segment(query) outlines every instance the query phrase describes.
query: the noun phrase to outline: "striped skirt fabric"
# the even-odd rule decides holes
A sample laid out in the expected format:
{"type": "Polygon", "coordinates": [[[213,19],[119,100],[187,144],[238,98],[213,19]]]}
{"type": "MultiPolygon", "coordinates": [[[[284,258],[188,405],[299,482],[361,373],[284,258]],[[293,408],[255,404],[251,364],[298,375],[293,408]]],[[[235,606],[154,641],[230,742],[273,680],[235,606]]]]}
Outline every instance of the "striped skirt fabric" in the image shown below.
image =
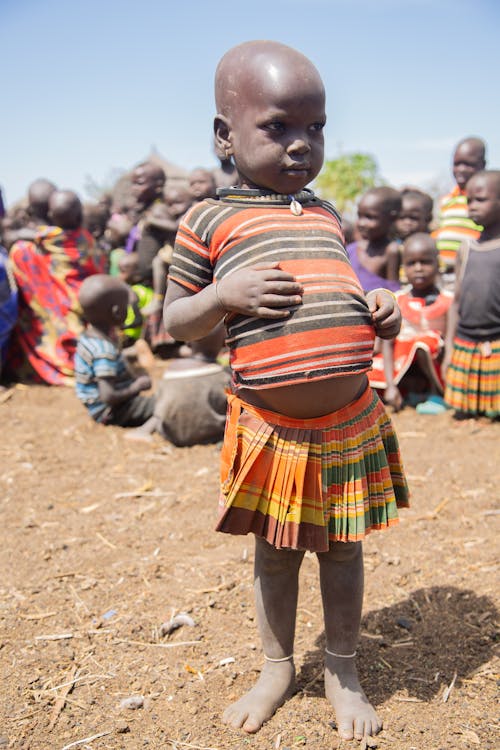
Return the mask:
{"type": "Polygon", "coordinates": [[[228,414],[221,460],[221,484],[220,513],[216,530],[233,534],[253,533],[265,539],[277,548],[302,549],[318,552],[327,551],[332,541],[360,541],[372,530],[386,528],[398,522],[397,507],[408,507],[408,489],[402,468],[397,439],[391,422],[374,390],[368,387],[359,399],[334,413],[314,419],[294,419],[246,404],[233,394],[228,397],[228,414]]]}
{"type": "Polygon", "coordinates": [[[446,374],[445,402],[456,411],[472,416],[477,415],[485,415],[491,418],[498,418],[500,414],[500,340],[489,342],[471,342],[455,337],[451,362],[446,374]]]}

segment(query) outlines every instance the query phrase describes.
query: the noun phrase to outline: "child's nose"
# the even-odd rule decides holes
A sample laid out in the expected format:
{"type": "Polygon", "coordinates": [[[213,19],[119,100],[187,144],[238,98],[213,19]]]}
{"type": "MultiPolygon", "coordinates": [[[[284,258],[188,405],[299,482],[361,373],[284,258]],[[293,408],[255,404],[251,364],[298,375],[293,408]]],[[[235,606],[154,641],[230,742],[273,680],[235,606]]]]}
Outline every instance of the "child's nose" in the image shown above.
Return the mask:
{"type": "Polygon", "coordinates": [[[306,153],[310,150],[310,146],[307,138],[300,136],[296,136],[289,145],[288,150],[289,152],[302,153],[300,154],[306,153]]]}

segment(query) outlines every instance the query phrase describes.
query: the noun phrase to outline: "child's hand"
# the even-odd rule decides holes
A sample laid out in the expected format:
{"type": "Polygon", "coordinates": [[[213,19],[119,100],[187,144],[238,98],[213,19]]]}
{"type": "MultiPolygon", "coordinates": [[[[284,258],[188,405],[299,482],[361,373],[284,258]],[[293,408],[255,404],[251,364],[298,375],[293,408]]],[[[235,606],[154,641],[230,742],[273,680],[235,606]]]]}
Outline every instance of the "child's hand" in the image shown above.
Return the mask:
{"type": "Polygon", "coordinates": [[[138,392],[151,389],[152,383],[151,379],[148,375],[144,374],[137,377],[135,381],[135,385],[138,392]]]}
{"type": "Polygon", "coordinates": [[[382,288],[369,291],[366,296],[376,334],[383,339],[391,339],[396,337],[400,330],[401,326],[401,313],[394,295],[390,292],[382,288]]]}
{"type": "Polygon", "coordinates": [[[385,403],[393,407],[395,412],[399,411],[402,407],[403,403],[403,399],[401,394],[399,390],[396,385],[390,385],[385,391],[384,395],[384,399],[385,403]]]}
{"type": "Polygon", "coordinates": [[[217,282],[216,291],[218,300],[223,308],[229,312],[235,312],[255,317],[284,319],[290,315],[290,308],[301,304],[302,300],[303,287],[295,280],[294,276],[279,269],[279,263],[267,264],[263,263],[241,269],[217,282]]]}

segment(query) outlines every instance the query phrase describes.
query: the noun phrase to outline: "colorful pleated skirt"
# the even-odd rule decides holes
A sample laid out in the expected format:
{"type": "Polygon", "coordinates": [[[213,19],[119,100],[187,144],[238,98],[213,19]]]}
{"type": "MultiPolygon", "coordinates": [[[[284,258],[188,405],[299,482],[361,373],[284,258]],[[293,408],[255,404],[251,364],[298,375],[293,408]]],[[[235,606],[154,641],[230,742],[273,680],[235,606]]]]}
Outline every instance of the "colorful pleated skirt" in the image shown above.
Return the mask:
{"type": "Polygon", "coordinates": [[[221,495],[217,530],[233,534],[255,533],[277,548],[299,549],[319,552],[328,550],[331,541],[359,542],[371,531],[392,526],[398,522],[397,507],[409,507],[409,493],[402,466],[397,439],[391,421],[376,393],[369,386],[360,398],[336,412],[314,419],[294,419],[249,405],[234,395],[228,396],[228,413],[221,462],[221,495]]]}
{"type": "Polygon", "coordinates": [[[472,416],[485,415],[491,418],[498,418],[500,414],[500,340],[489,342],[472,342],[455,337],[451,361],[446,374],[445,402],[458,412],[472,416]]]}

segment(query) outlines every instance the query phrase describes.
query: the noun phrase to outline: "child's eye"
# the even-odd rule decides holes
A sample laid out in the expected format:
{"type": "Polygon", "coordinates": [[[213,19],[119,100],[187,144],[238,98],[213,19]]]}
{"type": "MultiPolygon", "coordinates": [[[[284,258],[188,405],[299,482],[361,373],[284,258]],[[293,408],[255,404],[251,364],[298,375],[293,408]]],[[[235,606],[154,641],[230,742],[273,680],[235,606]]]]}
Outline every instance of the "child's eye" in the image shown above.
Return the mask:
{"type": "Polygon", "coordinates": [[[285,128],[284,124],[283,123],[278,121],[268,123],[265,127],[266,129],[273,132],[283,132],[285,128]]]}
{"type": "Polygon", "coordinates": [[[317,123],[313,123],[310,127],[311,130],[315,132],[319,132],[323,130],[325,126],[325,123],[323,122],[315,122],[317,123]]]}

